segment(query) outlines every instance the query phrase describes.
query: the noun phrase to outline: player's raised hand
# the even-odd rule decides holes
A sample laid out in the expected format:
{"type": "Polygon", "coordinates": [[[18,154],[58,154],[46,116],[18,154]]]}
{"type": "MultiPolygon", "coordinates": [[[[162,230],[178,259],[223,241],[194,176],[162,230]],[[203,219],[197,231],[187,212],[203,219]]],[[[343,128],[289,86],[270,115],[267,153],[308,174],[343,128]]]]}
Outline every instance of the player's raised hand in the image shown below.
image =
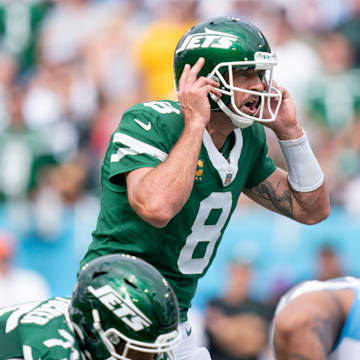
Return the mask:
{"type": "Polygon", "coordinates": [[[194,122],[199,125],[205,127],[210,119],[210,103],[207,94],[212,93],[221,98],[221,93],[218,89],[219,83],[207,77],[197,77],[205,62],[205,58],[199,58],[192,68],[189,64],[186,64],[179,80],[178,98],[181,106],[181,110],[184,117],[185,125],[192,123],[195,125],[194,122]]]}
{"type": "MultiPolygon", "coordinates": [[[[264,126],[271,128],[275,133],[280,140],[286,140],[295,139],[301,137],[303,133],[300,125],[297,119],[296,108],[294,103],[288,91],[284,88],[277,85],[273,80],[272,86],[276,88],[280,91],[282,95],[282,99],[280,107],[275,121],[273,122],[264,123],[264,126]]],[[[272,99],[273,105],[273,110],[276,106],[275,102],[279,99],[272,99]]],[[[266,116],[266,109],[265,114],[266,116]]]]}

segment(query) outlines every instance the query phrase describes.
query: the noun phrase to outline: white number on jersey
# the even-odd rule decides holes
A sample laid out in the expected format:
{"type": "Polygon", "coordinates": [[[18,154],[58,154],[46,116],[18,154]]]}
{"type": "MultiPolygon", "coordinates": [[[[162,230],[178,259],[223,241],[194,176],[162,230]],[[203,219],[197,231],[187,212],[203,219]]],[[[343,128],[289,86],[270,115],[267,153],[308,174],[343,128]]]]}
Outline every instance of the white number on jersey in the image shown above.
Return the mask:
{"type": "Polygon", "coordinates": [[[1,316],[9,312],[12,312],[10,316],[8,318],[6,322],[5,333],[8,333],[15,329],[18,325],[20,317],[24,314],[36,307],[40,302],[31,302],[27,303],[24,303],[24,304],[7,307],[0,310],[0,316],[1,316]]]}
{"type": "Polygon", "coordinates": [[[166,114],[175,112],[175,113],[179,114],[180,112],[180,110],[174,107],[170,102],[162,101],[163,102],[157,101],[151,101],[153,102],[148,102],[144,103],[144,106],[147,106],[152,108],[156,111],[162,114],[166,114]]]}
{"type": "Polygon", "coordinates": [[[75,349],[75,339],[73,335],[66,331],[62,329],[59,329],[58,332],[63,339],[65,339],[65,341],[57,338],[45,340],[43,343],[46,347],[50,348],[55,347],[61,347],[65,349],[70,349],[71,352],[69,360],[78,360],[80,359],[80,355],[79,351],[75,349]]]}
{"type": "Polygon", "coordinates": [[[214,250],[215,245],[221,234],[221,232],[230,214],[232,203],[232,192],[214,192],[205,199],[201,201],[198,213],[191,229],[192,231],[190,235],[186,238],[185,244],[182,248],[177,262],[179,270],[184,274],[201,274],[209,263],[214,250]],[[207,225],[205,223],[212,209],[221,209],[222,211],[218,221],[213,225],[207,225]],[[199,242],[204,242],[204,241],[208,242],[204,256],[205,257],[193,259],[193,254],[199,242]]]}

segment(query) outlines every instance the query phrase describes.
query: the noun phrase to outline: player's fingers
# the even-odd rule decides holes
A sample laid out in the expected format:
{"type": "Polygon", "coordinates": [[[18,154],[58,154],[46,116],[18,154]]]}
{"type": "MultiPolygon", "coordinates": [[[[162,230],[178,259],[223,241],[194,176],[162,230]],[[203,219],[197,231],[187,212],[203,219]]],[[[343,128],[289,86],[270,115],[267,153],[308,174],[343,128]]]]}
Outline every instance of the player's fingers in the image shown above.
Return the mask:
{"type": "Polygon", "coordinates": [[[205,59],[202,57],[201,56],[193,66],[190,71],[189,74],[191,76],[195,79],[196,79],[198,74],[202,68],[205,62],[205,59]]]}
{"type": "MultiPolygon", "coordinates": [[[[270,90],[269,89],[269,84],[270,86],[269,82],[268,82],[264,80],[263,83],[265,92],[266,91],[270,90]]],[[[273,80],[272,79],[271,86],[273,88],[279,89],[279,87],[277,83],[273,80]]]]}
{"type": "MultiPolygon", "coordinates": [[[[273,80],[271,84],[271,87],[279,90],[282,95],[282,99],[286,99],[286,98],[290,97],[290,95],[289,93],[284,87],[280,86],[273,80]]],[[[266,91],[268,91],[269,87],[267,83],[264,89],[266,91]]],[[[274,100],[275,100],[276,102],[280,100],[279,99],[277,96],[274,100]]]]}
{"type": "Polygon", "coordinates": [[[222,94],[218,89],[213,87],[211,91],[210,92],[220,98],[222,95],[222,94]]]}
{"type": "Polygon", "coordinates": [[[290,92],[289,94],[288,90],[283,87],[281,87],[279,86],[278,88],[280,91],[282,95],[282,99],[284,100],[291,97],[290,92]]]}
{"type": "Polygon", "coordinates": [[[197,86],[201,87],[205,85],[210,85],[217,88],[220,86],[219,82],[216,81],[210,78],[204,77],[199,77],[196,82],[197,84],[197,86]]]}
{"type": "MultiPolygon", "coordinates": [[[[279,90],[282,96],[282,98],[283,100],[290,97],[290,96],[289,92],[284,88],[285,87],[279,86],[275,84],[275,86],[274,87],[279,90]]],[[[277,96],[275,99],[276,102],[280,100],[279,99],[277,96]]]]}
{"type": "Polygon", "coordinates": [[[201,88],[206,94],[207,94],[211,93],[217,96],[217,97],[221,97],[222,95],[223,94],[219,91],[220,90],[210,85],[207,85],[201,88]]]}
{"type": "Polygon", "coordinates": [[[179,80],[179,89],[182,88],[187,81],[188,75],[191,68],[189,64],[185,64],[182,74],[179,80]]]}

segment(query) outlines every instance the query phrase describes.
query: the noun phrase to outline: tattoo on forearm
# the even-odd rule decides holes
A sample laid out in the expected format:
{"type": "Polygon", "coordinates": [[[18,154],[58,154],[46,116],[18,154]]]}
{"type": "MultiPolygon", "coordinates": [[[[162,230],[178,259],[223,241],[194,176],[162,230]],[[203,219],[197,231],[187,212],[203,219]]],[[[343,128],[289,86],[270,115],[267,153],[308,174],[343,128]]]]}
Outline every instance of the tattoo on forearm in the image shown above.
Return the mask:
{"type": "Polygon", "coordinates": [[[263,199],[270,201],[273,207],[282,214],[291,218],[293,218],[293,202],[291,192],[290,190],[285,190],[282,194],[278,194],[276,190],[272,184],[267,181],[265,181],[255,187],[251,188],[251,192],[263,199]]]}

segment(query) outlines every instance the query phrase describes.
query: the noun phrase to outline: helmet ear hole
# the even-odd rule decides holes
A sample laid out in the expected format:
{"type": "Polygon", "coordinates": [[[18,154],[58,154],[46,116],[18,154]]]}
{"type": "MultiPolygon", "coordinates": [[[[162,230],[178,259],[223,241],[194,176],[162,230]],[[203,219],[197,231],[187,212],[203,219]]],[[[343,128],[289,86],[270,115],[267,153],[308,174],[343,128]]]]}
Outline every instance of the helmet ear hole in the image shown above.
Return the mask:
{"type": "Polygon", "coordinates": [[[91,330],[85,323],[83,326],[83,331],[84,331],[86,336],[87,336],[93,341],[98,341],[98,340],[95,335],[91,330]]]}
{"type": "Polygon", "coordinates": [[[139,288],[138,287],[138,286],[126,278],[124,278],[124,282],[129,285],[135,289],[139,288]]]}
{"type": "Polygon", "coordinates": [[[104,271],[100,271],[98,272],[94,272],[93,276],[92,274],[92,279],[96,279],[98,277],[102,275],[105,275],[109,272],[104,271]]]}

